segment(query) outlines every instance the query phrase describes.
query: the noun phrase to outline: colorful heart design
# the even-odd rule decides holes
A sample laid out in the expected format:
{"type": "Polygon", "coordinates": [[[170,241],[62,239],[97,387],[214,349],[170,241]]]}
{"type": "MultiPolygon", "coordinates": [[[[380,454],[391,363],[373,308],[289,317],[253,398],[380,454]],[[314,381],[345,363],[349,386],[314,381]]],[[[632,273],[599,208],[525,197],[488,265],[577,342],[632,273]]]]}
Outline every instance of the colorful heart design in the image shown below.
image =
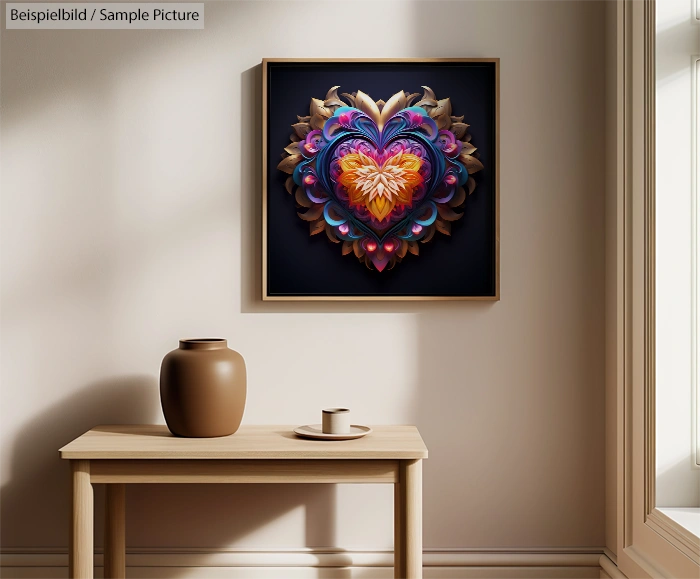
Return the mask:
{"type": "Polygon", "coordinates": [[[452,117],[450,99],[437,100],[431,89],[426,87],[420,102],[410,105],[420,95],[398,92],[387,101],[375,101],[361,91],[342,95],[348,102],[343,102],[337,95],[337,87],[333,87],[324,100],[312,99],[309,117],[299,117],[279,169],[291,175],[287,180],[286,187],[304,211],[298,213],[300,218],[309,222],[311,235],[325,231],[331,241],[342,244],[342,255],[353,253],[370,268],[380,272],[391,268],[409,253],[419,255],[418,242],[429,242],[436,230],[450,236],[451,222],[463,215],[455,211],[475,189],[475,180],[469,175],[484,168],[476,156],[463,117],[452,117]]]}

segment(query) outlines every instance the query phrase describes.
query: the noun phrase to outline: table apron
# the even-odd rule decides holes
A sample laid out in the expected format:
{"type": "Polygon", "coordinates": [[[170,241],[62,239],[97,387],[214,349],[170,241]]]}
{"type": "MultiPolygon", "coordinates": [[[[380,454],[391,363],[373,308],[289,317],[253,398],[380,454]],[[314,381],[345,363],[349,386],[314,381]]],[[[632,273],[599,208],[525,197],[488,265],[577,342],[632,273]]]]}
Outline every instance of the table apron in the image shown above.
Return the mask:
{"type": "Polygon", "coordinates": [[[399,460],[371,459],[287,459],[283,460],[263,459],[222,460],[216,459],[90,459],[90,483],[97,483],[363,483],[397,483],[399,479],[399,460]]]}

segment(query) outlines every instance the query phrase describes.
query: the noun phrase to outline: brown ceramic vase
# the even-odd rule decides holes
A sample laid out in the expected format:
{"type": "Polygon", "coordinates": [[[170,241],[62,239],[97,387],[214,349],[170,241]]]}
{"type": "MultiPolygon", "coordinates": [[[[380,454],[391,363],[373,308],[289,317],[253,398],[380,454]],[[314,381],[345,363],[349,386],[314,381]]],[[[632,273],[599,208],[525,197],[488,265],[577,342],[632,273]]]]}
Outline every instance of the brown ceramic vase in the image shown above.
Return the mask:
{"type": "Polygon", "coordinates": [[[227,340],[216,338],[180,340],[179,347],[166,355],[161,365],[160,382],[161,404],[169,430],[176,436],[201,438],[226,436],[234,433],[238,430],[243,416],[246,398],[246,366],[243,358],[239,353],[227,348],[227,340]]]}

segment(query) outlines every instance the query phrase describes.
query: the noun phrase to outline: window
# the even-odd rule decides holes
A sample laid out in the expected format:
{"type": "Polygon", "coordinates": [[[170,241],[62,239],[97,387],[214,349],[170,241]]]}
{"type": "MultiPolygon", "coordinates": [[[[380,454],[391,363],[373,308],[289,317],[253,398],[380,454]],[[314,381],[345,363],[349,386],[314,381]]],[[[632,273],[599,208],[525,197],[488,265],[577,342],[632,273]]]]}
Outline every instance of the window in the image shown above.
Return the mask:
{"type": "Polygon", "coordinates": [[[666,0],[656,3],[656,491],[655,503],[659,511],[696,536],[700,536],[700,383],[700,198],[697,185],[699,69],[700,65],[700,22],[696,18],[696,0],[666,0]]]}

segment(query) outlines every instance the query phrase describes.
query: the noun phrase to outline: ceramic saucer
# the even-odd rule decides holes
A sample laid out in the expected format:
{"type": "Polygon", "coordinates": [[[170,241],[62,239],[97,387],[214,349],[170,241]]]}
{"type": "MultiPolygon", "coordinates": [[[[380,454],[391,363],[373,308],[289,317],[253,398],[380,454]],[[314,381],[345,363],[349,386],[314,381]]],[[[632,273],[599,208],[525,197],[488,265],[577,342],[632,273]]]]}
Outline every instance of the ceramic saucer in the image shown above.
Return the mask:
{"type": "Polygon", "coordinates": [[[350,433],[338,434],[331,434],[323,433],[320,423],[315,425],[306,425],[295,428],[294,433],[301,437],[305,438],[321,440],[348,440],[360,438],[372,432],[371,428],[367,426],[357,425],[350,425],[350,433]]]}

